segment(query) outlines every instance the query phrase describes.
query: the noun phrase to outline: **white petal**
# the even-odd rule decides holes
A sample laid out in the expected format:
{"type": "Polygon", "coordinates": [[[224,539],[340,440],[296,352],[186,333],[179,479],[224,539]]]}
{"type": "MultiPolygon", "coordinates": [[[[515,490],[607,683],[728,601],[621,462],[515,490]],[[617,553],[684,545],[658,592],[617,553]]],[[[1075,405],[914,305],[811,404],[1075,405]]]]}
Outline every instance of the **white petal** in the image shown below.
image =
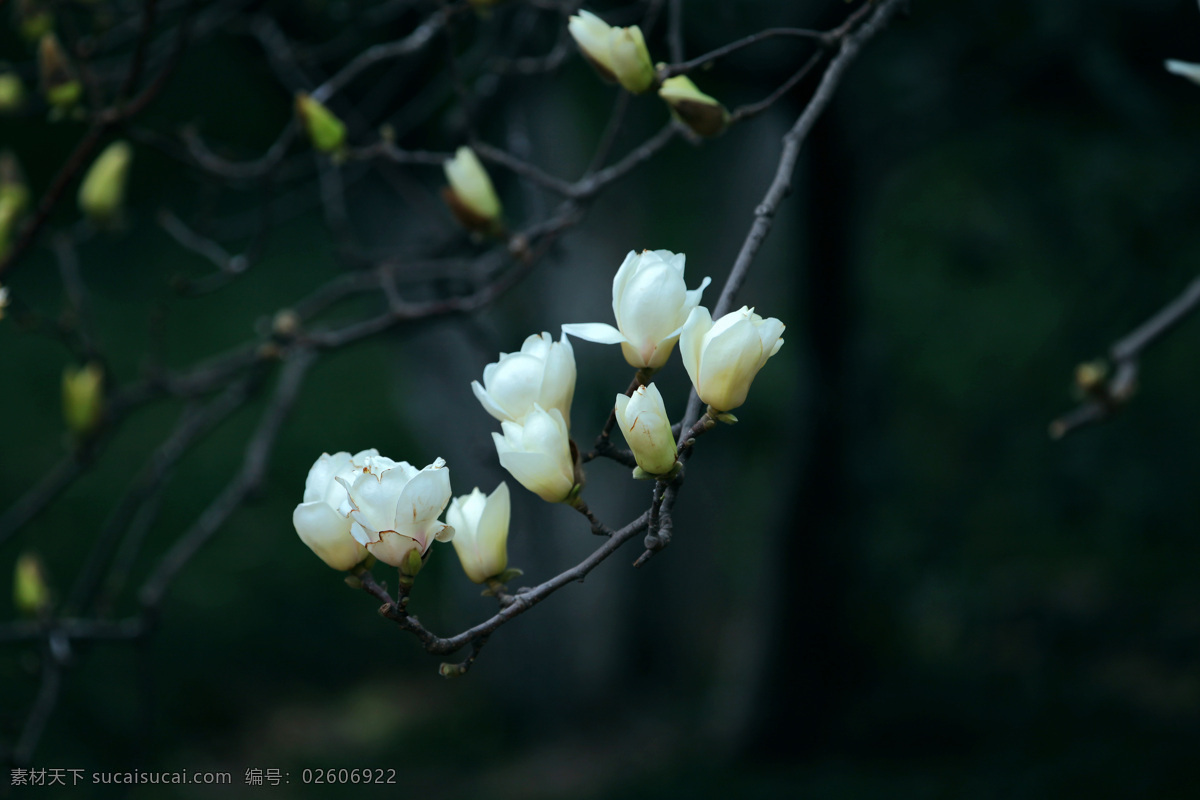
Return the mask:
{"type": "Polygon", "coordinates": [[[293,524],[301,540],[328,565],[338,570],[349,570],[366,557],[366,550],[350,535],[350,521],[325,503],[320,501],[300,504],[293,512],[293,524]]]}
{"type": "Polygon", "coordinates": [[[564,474],[553,457],[541,453],[525,452],[510,452],[500,454],[501,465],[526,488],[548,502],[562,502],[573,488],[573,478],[564,474]]]}
{"type": "Polygon", "coordinates": [[[631,250],[627,255],[618,269],[614,277],[612,290],[613,294],[612,302],[614,315],[614,319],[619,320],[621,314],[620,305],[627,283],[641,266],[642,256],[631,250]]]}
{"type": "Polygon", "coordinates": [[[700,358],[706,336],[712,327],[712,320],[707,308],[698,305],[690,313],[681,331],[679,339],[680,354],[686,371],[694,384],[699,392],[700,358]]]}
{"type": "Polygon", "coordinates": [[[409,537],[394,531],[383,531],[379,541],[367,545],[367,550],[380,561],[394,567],[400,567],[404,562],[409,552],[414,549],[423,554],[424,550],[419,542],[409,537]]]}
{"type": "Polygon", "coordinates": [[[487,413],[496,419],[501,421],[509,418],[507,412],[497,404],[493,400],[483,387],[477,381],[473,381],[471,387],[473,392],[487,413]]]}
{"type": "Polygon", "coordinates": [[[406,484],[400,493],[395,509],[395,530],[405,532],[410,527],[423,529],[424,525],[440,516],[450,499],[452,493],[448,469],[444,467],[437,468],[427,467],[406,484]]]}
{"type": "Polygon", "coordinates": [[[1186,78],[1196,83],[1200,83],[1200,64],[1186,62],[1175,60],[1167,60],[1165,63],[1165,68],[1172,73],[1186,78]]]}
{"type": "Polygon", "coordinates": [[[588,341],[605,344],[617,344],[627,340],[616,327],[603,323],[574,323],[561,325],[563,333],[588,341]]]}

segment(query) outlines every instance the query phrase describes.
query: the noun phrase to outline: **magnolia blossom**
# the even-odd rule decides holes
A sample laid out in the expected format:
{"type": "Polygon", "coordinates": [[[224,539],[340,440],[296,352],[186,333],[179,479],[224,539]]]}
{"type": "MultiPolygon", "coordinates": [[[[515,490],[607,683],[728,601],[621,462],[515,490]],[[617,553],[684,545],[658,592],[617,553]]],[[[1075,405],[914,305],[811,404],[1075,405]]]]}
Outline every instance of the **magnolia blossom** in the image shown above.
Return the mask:
{"type": "Polygon", "coordinates": [[[471,148],[464,146],[458,148],[454,158],[444,162],[444,172],[449,186],[443,195],[455,216],[464,226],[476,230],[487,231],[497,225],[502,209],[489,175],[471,148]]]}
{"type": "Polygon", "coordinates": [[[617,327],[602,323],[567,324],[561,327],[565,333],[590,341],[607,344],[620,343],[626,359],[633,367],[658,369],[666,362],[691,311],[698,306],[703,291],[711,281],[706,276],[698,289],[688,291],[684,279],[685,255],[664,250],[629,252],[613,280],[613,309],[617,327]]]}
{"type": "Polygon", "coordinates": [[[340,570],[349,570],[368,556],[365,548],[350,535],[351,520],[340,510],[348,501],[348,495],[343,485],[337,481],[338,476],[350,482],[362,468],[355,463],[361,464],[366,457],[378,455],[374,449],[361,452],[352,457],[348,452],[322,453],[308,473],[302,502],[293,511],[293,524],[302,541],[330,566],[340,570]]]}
{"type": "Polygon", "coordinates": [[[581,9],[578,14],[569,18],[569,31],[583,54],[606,80],[619,83],[631,93],[642,93],[651,87],[655,79],[655,72],[640,28],[636,25],[624,28],[610,26],[597,16],[581,9]]]}
{"type": "Polygon", "coordinates": [[[452,542],[465,572],[470,580],[478,584],[503,573],[507,566],[507,551],[506,547],[510,518],[510,497],[507,484],[502,482],[491,495],[485,496],[476,486],[471,494],[452,499],[446,513],[447,522],[455,529],[455,536],[452,542]]]}
{"type": "Polygon", "coordinates": [[[483,374],[483,385],[474,380],[471,385],[475,395],[487,412],[500,421],[522,422],[536,404],[545,409],[557,409],[569,428],[570,410],[575,388],[576,368],[571,343],[564,337],[556,343],[548,332],[528,336],[518,353],[501,353],[499,361],[486,365],[483,374]]]}
{"type": "Polygon", "coordinates": [[[453,528],[437,521],[451,496],[448,471],[442,458],[420,471],[406,462],[396,462],[371,448],[351,456],[345,452],[321,456],[309,472],[303,501],[293,512],[293,523],[301,539],[328,564],[337,569],[348,570],[361,561],[368,552],[389,565],[405,568],[409,574],[414,574],[433,540],[448,541],[453,537],[453,528]]]}
{"type": "Polygon", "coordinates": [[[449,471],[441,458],[420,470],[407,463],[376,455],[370,457],[352,482],[339,476],[337,480],[348,491],[347,515],[351,520],[351,535],[380,561],[404,569],[410,576],[420,568],[415,556],[422,559],[434,540],[451,541],[455,529],[438,521],[451,497],[449,471]]]}
{"type": "Polygon", "coordinates": [[[522,485],[548,502],[562,502],[568,499],[575,484],[574,459],[571,453],[569,436],[564,418],[556,407],[546,411],[536,402],[521,424],[506,420],[501,423],[502,433],[492,433],[501,465],[522,485]]]}
{"type": "Polygon", "coordinates": [[[724,315],[714,324],[707,309],[700,307],[693,310],[684,325],[680,338],[681,358],[700,399],[718,411],[731,411],[744,403],[752,380],[768,359],[778,351],[783,343],[781,336],[786,327],[776,318],[765,319],[744,306],[740,310],[724,315]]]}
{"type": "Polygon", "coordinates": [[[669,418],[660,393],[654,384],[639,387],[631,396],[617,395],[615,403],[615,419],[633,453],[638,465],[646,472],[655,475],[662,475],[670,472],[675,464],[677,452],[669,418]]]}

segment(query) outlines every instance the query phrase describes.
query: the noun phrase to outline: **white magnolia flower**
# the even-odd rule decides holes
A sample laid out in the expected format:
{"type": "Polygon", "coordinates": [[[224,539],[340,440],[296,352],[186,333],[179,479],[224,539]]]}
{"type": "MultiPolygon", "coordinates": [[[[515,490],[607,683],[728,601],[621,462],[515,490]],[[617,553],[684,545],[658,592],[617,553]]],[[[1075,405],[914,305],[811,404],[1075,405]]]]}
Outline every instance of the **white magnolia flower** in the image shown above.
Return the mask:
{"type": "Polygon", "coordinates": [[[508,559],[506,545],[510,519],[510,497],[506,482],[502,482],[490,496],[486,496],[476,487],[471,494],[452,499],[446,513],[447,522],[456,530],[452,543],[468,578],[478,584],[504,572],[508,559]]]}
{"type": "Polygon", "coordinates": [[[406,462],[396,462],[371,449],[351,456],[347,453],[323,454],[309,472],[303,501],[293,512],[293,523],[302,540],[332,567],[348,571],[369,553],[385,563],[399,567],[407,565],[412,573],[413,559],[423,557],[434,539],[446,541],[453,537],[453,528],[437,521],[451,496],[448,471],[442,458],[419,471],[406,462]]]}
{"type": "Polygon", "coordinates": [[[569,31],[583,54],[606,80],[619,83],[631,93],[642,93],[651,87],[655,80],[655,72],[640,29],[637,25],[624,28],[610,26],[597,16],[581,9],[578,14],[569,18],[569,31]]]}
{"type": "Polygon", "coordinates": [[[1200,84],[1200,64],[1185,62],[1177,60],[1166,60],[1165,67],[1169,72],[1186,78],[1196,83],[1200,84]]]}
{"type": "Polygon", "coordinates": [[[473,380],[471,389],[486,411],[498,420],[521,423],[536,404],[545,409],[558,409],[569,428],[570,410],[575,388],[576,369],[572,346],[565,336],[556,343],[548,332],[528,336],[518,353],[501,353],[499,361],[486,365],[483,374],[483,384],[473,380]]]}
{"type": "Polygon", "coordinates": [[[352,456],[347,452],[339,452],[332,455],[325,453],[318,458],[308,473],[302,503],[293,511],[293,524],[302,541],[330,566],[340,570],[349,570],[367,557],[367,550],[350,535],[351,520],[339,510],[347,500],[347,492],[337,477],[350,481],[362,468],[351,462],[362,461],[367,455],[378,455],[376,450],[367,450],[352,456]]]}
{"type": "Polygon", "coordinates": [[[564,502],[574,487],[574,460],[571,453],[566,423],[558,409],[545,410],[536,403],[521,424],[506,420],[501,423],[502,433],[492,433],[501,465],[522,485],[548,502],[564,502]]]}
{"type": "Polygon", "coordinates": [[[336,479],[348,492],[347,501],[341,508],[351,520],[350,534],[380,561],[396,567],[404,567],[407,574],[414,574],[419,567],[412,554],[423,558],[434,540],[450,541],[454,534],[454,528],[437,521],[451,498],[449,471],[440,457],[420,471],[406,462],[395,462],[390,458],[374,455],[367,458],[352,482],[340,476],[336,479]]]}
{"type": "Polygon", "coordinates": [[[561,327],[565,333],[590,341],[607,344],[620,343],[626,359],[633,367],[657,369],[666,362],[691,311],[698,306],[703,291],[711,281],[706,276],[698,289],[688,291],[684,279],[685,255],[664,250],[629,252],[613,280],[613,309],[617,327],[602,323],[567,324],[561,327]]]}
{"type": "Polygon", "coordinates": [[[768,359],[778,351],[783,343],[781,336],[786,327],[776,318],[765,319],[744,306],[739,310],[725,315],[714,324],[707,309],[700,307],[693,310],[685,323],[680,338],[681,358],[700,399],[718,411],[731,411],[744,403],[752,380],[768,359]]]}
{"type": "Polygon", "coordinates": [[[677,452],[669,418],[660,392],[653,384],[638,387],[632,396],[616,395],[615,408],[616,422],[630,447],[638,464],[644,471],[653,475],[669,474],[675,464],[677,452]]]}
{"type": "Polygon", "coordinates": [[[486,231],[496,226],[500,218],[502,209],[489,175],[471,148],[464,146],[458,148],[454,158],[444,162],[444,171],[449,187],[444,196],[456,218],[466,227],[476,230],[486,231]]]}

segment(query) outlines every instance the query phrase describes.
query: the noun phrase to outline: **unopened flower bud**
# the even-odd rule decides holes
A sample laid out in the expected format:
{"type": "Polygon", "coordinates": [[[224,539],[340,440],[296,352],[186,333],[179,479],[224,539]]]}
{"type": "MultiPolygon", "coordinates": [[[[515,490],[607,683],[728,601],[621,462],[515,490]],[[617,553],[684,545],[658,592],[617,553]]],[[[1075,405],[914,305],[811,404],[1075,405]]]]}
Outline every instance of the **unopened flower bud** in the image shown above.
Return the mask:
{"type": "Polygon", "coordinates": [[[566,424],[560,411],[555,408],[545,411],[537,403],[521,423],[506,420],[501,423],[502,433],[492,433],[501,465],[522,485],[548,502],[570,502],[579,494],[576,488],[580,483],[577,473],[575,459],[566,424]]]}
{"type": "Polygon", "coordinates": [[[487,172],[471,148],[463,146],[457,149],[455,157],[444,162],[444,171],[449,186],[443,189],[443,198],[458,221],[468,229],[486,233],[494,233],[499,229],[502,207],[487,172]]]}
{"type": "Polygon", "coordinates": [[[455,528],[455,536],[452,542],[467,577],[475,583],[482,584],[505,573],[508,559],[506,546],[510,520],[510,497],[506,482],[502,482],[491,495],[486,496],[476,487],[471,494],[452,499],[446,513],[447,523],[455,528]]]}
{"type": "Polygon", "coordinates": [[[78,203],[81,210],[90,221],[101,226],[111,223],[117,216],[123,203],[132,156],[132,149],[128,142],[120,139],[110,144],[95,160],[82,181],[78,196],[78,203]]]}
{"type": "Polygon", "coordinates": [[[64,370],[62,383],[64,418],[68,428],[77,435],[86,436],[94,430],[102,417],[104,409],[104,396],[103,389],[104,375],[102,367],[97,362],[91,362],[81,368],[68,367],[64,370]]]}
{"type": "Polygon", "coordinates": [[[345,145],[346,129],[344,123],[326,107],[306,93],[301,92],[296,94],[295,103],[297,114],[314,148],[321,152],[333,154],[341,151],[345,145]]]}
{"type": "Polygon", "coordinates": [[[673,115],[700,136],[711,137],[721,133],[725,128],[729,119],[728,111],[719,101],[701,92],[687,76],[681,75],[664,80],[658,92],[659,96],[669,105],[673,115]]]}
{"type": "Polygon", "coordinates": [[[8,150],[0,152],[0,258],[4,255],[17,228],[17,224],[29,201],[29,194],[22,172],[14,154],[8,150]]]}
{"type": "Polygon", "coordinates": [[[1107,376],[1108,370],[1106,363],[1100,360],[1078,364],[1075,371],[1075,380],[1077,388],[1084,394],[1093,392],[1101,388],[1107,376]]]}
{"type": "Polygon", "coordinates": [[[40,617],[49,610],[51,595],[46,578],[44,568],[40,558],[32,552],[24,552],[17,558],[14,571],[14,605],[19,614],[29,617],[40,617]]]}
{"type": "Polygon", "coordinates": [[[785,327],[777,318],[762,318],[744,305],[739,311],[729,312],[714,323],[707,309],[699,306],[692,311],[681,332],[679,346],[684,366],[700,398],[717,412],[726,412],[741,406],[745,401],[751,382],[770,357],[777,353],[783,343],[781,336],[785,327]]]}
{"type": "Polygon", "coordinates": [[[73,108],[78,102],[82,94],[82,86],[71,63],[56,36],[52,33],[47,33],[40,38],[38,50],[38,60],[41,88],[47,103],[54,109],[61,112],[73,108]]]}
{"type": "Polygon", "coordinates": [[[0,73],[0,114],[10,114],[20,111],[24,104],[25,98],[24,87],[18,75],[13,72],[0,73]]]}
{"type": "Polygon", "coordinates": [[[399,565],[399,569],[402,575],[412,578],[416,576],[423,566],[424,562],[420,550],[414,547],[413,549],[409,549],[399,565]]]}
{"type": "Polygon", "coordinates": [[[0,286],[0,321],[4,318],[6,309],[9,303],[9,291],[8,287],[0,286]]]}
{"type": "Polygon", "coordinates": [[[639,26],[624,28],[610,26],[594,14],[581,10],[569,19],[568,27],[581,52],[605,81],[620,83],[627,90],[633,93],[643,93],[654,84],[656,75],[639,26]]]}
{"type": "Polygon", "coordinates": [[[21,36],[29,43],[37,42],[54,29],[54,17],[50,10],[48,0],[17,0],[14,7],[14,16],[21,36]]]}
{"type": "Polygon", "coordinates": [[[665,475],[671,472],[675,465],[677,452],[669,418],[662,397],[656,386],[652,383],[647,386],[639,386],[632,396],[616,395],[614,413],[617,424],[634,454],[637,463],[644,471],[653,475],[665,475]]]}

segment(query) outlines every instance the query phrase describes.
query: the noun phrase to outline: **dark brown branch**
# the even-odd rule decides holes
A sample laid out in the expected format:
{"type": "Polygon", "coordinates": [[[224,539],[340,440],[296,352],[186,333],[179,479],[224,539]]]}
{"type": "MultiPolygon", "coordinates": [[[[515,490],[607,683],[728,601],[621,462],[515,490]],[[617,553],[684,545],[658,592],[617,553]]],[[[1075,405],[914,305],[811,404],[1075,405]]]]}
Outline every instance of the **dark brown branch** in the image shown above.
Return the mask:
{"type": "Polygon", "coordinates": [[[1089,397],[1084,403],[1051,423],[1049,431],[1052,438],[1058,439],[1080,427],[1106,420],[1127,404],[1136,390],[1141,356],[1148,347],[1161,339],[1200,307],[1200,276],[1192,280],[1182,293],[1131,332],[1113,344],[1110,350],[1113,374],[1108,380],[1080,380],[1080,388],[1089,397]]]}

